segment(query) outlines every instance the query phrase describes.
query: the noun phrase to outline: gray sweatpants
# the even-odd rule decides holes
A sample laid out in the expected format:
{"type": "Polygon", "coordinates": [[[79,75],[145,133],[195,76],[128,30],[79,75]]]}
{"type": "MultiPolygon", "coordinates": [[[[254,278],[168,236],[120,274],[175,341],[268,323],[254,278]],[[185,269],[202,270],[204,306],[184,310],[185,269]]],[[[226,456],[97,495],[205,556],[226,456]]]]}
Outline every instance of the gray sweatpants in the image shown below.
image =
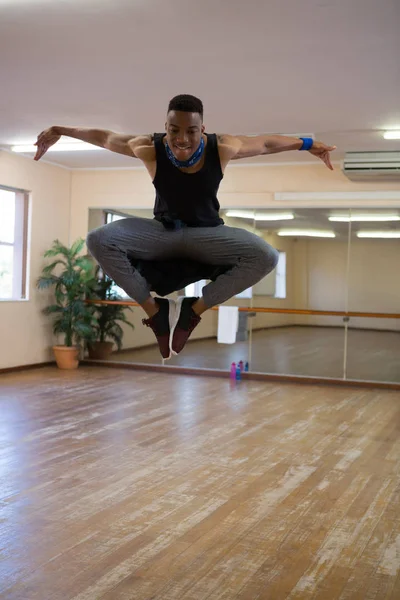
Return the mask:
{"type": "Polygon", "coordinates": [[[127,256],[127,252],[139,260],[159,260],[183,257],[214,265],[233,265],[230,270],[222,274],[213,282],[208,283],[203,289],[204,302],[208,308],[220,304],[256,283],[275,268],[278,260],[278,252],[258,236],[245,230],[224,225],[195,228],[186,227],[176,230],[166,230],[158,220],[133,217],[116,221],[93,230],[87,235],[87,247],[104,271],[135,301],[141,304],[150,296],[150,286],[141,274],[133,268],[127,256]]]}

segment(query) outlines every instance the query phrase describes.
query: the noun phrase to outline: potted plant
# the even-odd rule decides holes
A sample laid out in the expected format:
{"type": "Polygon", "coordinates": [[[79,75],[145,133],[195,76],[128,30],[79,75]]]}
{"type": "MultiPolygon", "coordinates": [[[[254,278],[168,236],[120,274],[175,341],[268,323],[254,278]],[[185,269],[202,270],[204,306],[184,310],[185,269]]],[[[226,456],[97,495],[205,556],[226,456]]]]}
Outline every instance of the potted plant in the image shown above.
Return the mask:
{"type": "MultiPolygon", "coordinates": [[[[103,360],[108,359],[113,349],[114,342],[119,350],[122,348],[123,330],[119,323],[123,323],[134,329],[134,325],[128,320],[125,314],[125,310],[133,311],[130,307],[117,304],[100,304],[95,306],[95,319],[92,323],[93,340],[88,340],[88,352],[89,358],[103,360]]],[[[100,300],[115,301],[122,299],[113,289],[114,281],[107,277],[99,278],[99,269],[97,266],[96,273],[96,278],[97,282],[90,294],[90,300],[95,301],[96,299],[100,300]]]]}
{"type": "Polygon", "coordinates": [[[83,239],[77,239],[69,249],[58,240],[55,240],[51,248],[45,252],[44,258],[56,258],[53,262],[43,268],[41,276],[37,279],[37,288],[42,289],[54,287],[55,302],[43,309],[44,314],[54,316],[53,327],[53,334],[64,336],[64,345],[54,345],[53,349],[58,367],[62,369],[74,369],[78,367],[80,345],[83,340],[89,340],[93,338],[94,307],[86,303],[86,297],[94,283],[95,263],[89,255],[80,255],[85,243],[83,239]]]}

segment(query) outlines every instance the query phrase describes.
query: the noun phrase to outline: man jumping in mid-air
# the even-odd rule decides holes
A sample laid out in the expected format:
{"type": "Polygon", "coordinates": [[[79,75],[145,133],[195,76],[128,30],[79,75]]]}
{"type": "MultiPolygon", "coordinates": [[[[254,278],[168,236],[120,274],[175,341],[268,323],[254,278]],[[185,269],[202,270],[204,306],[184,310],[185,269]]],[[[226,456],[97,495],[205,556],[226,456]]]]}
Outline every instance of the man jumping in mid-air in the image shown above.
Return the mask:
{"type": "MultiPolygon", "coordinates": [[[[219,215],[218,189],[227,165],[232,160],[293,150],[306,150],[323,161],[331,170],[330,152],[336,148],[311,139],[261,135],[252,137],[223,134],[206,134],[203,122],[203,106],[201,100],[191,95],[178,95],[169,102],[164,133],[145,135],[124,135],[105,130],[87,129],[54,126],[38,135],[36,161],[63,135],[78,139],[141,160],[147,168],[156,191],[154,220],[135,217],[119,220],[91,231],[87,237],[87,247],[107,275],[132,298],[142,306],[148,317],[142,321],[154,331],[163,358],[170,358],[171,353],[178,354],[201,319],[200,315],[209,308],[222,303],[244,290],[254,285],[274,269],[278,259],[278,252],[259,237],[243,229],[226,226],[219,215]],[[143,262],[186,258],[207,265],[228,266],[221,274],[203,288],[203,296],[199,298],[183,297],[178,302],[150,295],[151,285],[131,263],[138,259],[143,262]]],[[[176,291],[182,287],[177,283],[176,291]]]]}

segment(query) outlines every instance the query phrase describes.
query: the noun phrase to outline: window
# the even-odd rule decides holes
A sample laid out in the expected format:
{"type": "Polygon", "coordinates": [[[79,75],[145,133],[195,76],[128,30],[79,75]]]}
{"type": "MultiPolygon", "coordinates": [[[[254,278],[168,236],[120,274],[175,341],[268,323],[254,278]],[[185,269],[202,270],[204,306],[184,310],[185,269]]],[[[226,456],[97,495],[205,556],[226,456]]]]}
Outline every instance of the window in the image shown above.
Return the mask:
{"type": "Polygon", "coordinates": [[[116,213],[105,211],[105,218],[106,224],[112,223],[112,222],[124,219],[127,217],[116,213]]]}
{"type": "Polygon", "coordinates": [[[189,285],[185,287],[185,296],[188,297],[201,297],[202,295],[202,291],[203,287],[207,284],[207,280],[200,280],[196,282],[189,285]]]}
{"type": "Polygon", "coordinates": [[[253,289],[254,288],[250,287],[235,295],[236,298],[252,298],[253,294],[253,289]]]}
{"type": "MultiPolygon", "coordinates": [[[[126,219],[128,215],[123,215],[116,213],[108,211],[104,211],[105,224],[108,224],[119,220],[126,219]]],[[[124,290],[115,283],[114,283],[111,289],[112,292],[118,295],[122,298],[129,298],[129,297],[124,290]]]]}
{"type": "Polygon", "coordinates": [[[29,198],[27,192],[0,187],[0,300],[20,300],[26,298],[27,264],[27,242],[28,220],[28,208],[29,198]]]}
{"type": "Polygon", "coordinates": [[[267,296],[275,298],[286,298],[286,252],[279,251],[279,256],[276,268],[253,287],[253,294],[256,296],[267,296]]]}
{"type": "Polygon", "coordinates": [[[279,257],[277,266],[275,270],[275,293],[274,298],[286,298],[286,252],[279,252],[279,257]]]}

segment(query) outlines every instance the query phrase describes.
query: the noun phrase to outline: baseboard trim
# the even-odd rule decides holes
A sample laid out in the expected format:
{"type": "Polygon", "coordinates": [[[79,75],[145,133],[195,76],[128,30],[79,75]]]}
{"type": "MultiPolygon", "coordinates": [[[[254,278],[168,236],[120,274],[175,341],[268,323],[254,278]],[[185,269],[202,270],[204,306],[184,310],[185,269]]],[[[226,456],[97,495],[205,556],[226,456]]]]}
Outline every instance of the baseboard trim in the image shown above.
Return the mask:
{"type": "MultiPolygon", "coordinates": [[[[294,375],[275,374],[254,372],[242,372],[242,380],[253,380],[283,383],[287,383],[322,385],[358,388],[400,390],[400,383],[392,382],[381,382],[377,381],[342,379],[294,375]]],[[[215,377],[229,379],[229,373],[224,370],[155,364],[128,363],[126,362],[93,360],[84,359],[79,362],[81,366],[104,367],[112,369],[122,369],[157,372],[161,372],[165,374],[215,377]]],[[[0,369],[0,375],[8,373],[29,370],[38,369],[56,365],[56,361],[49,361],[47,362],[24,365],[0,369]]]]}
{"type": "MultiPolygon", "coordinates": [[[[275,374],[252,372],[243,372],[242,375],[243,380],[248,380],[271,381],[282,383],[310,384],[334,386],[367,388],[372,389],[379,389],[400,390],[400,383],[341,379],[294,375],[275,374]]],[[[229,379],[229,372],[223,370],[200,368],[194,368],[178,366],[167,366],[159,364],[145,364],[110,361],[84,360],[79,363],[88,366],[98,366],[117,369],[122,368],[134,370],[157,372],[161,372],[166,374],[217,377],[229,379]]]]}
{"type": "Polygon", "coordinates": [[[22,365],[0,369],[0,375],[3,374],[25,370],[27,370],[38,369],[56,365],[56,361],[49,361],[47,362],[30,364],[26,365],[22,365]]]}

